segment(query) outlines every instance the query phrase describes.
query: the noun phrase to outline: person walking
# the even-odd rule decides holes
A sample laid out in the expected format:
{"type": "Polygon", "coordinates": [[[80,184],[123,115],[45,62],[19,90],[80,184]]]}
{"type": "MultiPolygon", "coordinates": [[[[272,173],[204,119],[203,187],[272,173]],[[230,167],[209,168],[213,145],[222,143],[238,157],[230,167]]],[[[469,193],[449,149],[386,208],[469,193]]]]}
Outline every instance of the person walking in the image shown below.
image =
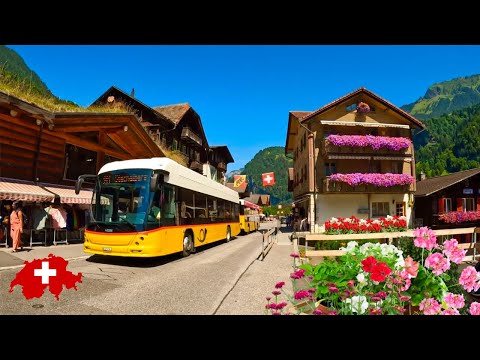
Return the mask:
{"type": "Polygon", "coordinates": [[[23,244],[21,240],[21,235],[23,232],[23,221],[24,216],[21,205],[21,201],[15,201],[12,205],[12,212],[10,215],[10,233],[12,241],[12,248],[13,246],[12,252],[17,252],[19,249],[23,251],[23,244]]]}

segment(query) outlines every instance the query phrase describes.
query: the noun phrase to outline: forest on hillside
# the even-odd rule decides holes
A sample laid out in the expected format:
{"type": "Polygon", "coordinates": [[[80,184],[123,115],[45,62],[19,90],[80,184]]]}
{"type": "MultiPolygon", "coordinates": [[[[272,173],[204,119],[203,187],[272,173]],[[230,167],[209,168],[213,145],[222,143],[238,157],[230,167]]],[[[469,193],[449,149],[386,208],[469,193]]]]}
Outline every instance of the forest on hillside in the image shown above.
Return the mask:
{"type": "Polygon", "coordinates": [[[416,162],[416,170],[417,174],[423,171],[429,177],[436,176],[471,169],[480,166],[480,105],[478,104],[473,106],[464,108],[453,112],[453,113],[423,120],[426,126],[426,130],[419,132],[414,135],[415,154],[416,162]]]}

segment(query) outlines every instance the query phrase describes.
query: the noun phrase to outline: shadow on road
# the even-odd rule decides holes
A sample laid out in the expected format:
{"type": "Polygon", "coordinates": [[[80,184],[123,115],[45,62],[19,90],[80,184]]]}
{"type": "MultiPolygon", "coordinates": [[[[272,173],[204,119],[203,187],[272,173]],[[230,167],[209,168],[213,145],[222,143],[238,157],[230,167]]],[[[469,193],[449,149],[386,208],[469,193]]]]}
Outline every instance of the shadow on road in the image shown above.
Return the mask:
{"type": "MultiPolygon", "coordinates": [[[[114,265],[132,267],[147,268],[160,266],[175,261],[185,260],[191,257],[199,255],[212,248],[225,244],[225,241],[219,241],[214,243],[201,246],[196,248],[196,252],[187,257],[183,257],[181,253],[177,253],[163,256],[146,258],[138,258],[117,256],[101,255],[93,255],[85,260],[89,262],[107,265],[114,265]]],[[[230,241],[234,241],[238,239],[237,236],[230,241]]]]}

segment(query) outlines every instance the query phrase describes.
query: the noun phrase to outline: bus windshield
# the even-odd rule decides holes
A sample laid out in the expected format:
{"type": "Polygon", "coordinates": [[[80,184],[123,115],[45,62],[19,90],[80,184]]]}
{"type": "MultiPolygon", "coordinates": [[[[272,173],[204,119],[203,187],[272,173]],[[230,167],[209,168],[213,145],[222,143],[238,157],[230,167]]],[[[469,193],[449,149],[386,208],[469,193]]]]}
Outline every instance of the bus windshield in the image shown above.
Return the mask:
{"type": "Polygon", "coordinates": [[[150,196],[150,178],[152,173],[152,169],[123,169],[99,174],[94,196],[95,200],[95,205],[93,208],[93,219],[95,223],[113,227],[112,231],[116,232],[133,231],[144,231],[147,212],[149,206],[150,196]]]}

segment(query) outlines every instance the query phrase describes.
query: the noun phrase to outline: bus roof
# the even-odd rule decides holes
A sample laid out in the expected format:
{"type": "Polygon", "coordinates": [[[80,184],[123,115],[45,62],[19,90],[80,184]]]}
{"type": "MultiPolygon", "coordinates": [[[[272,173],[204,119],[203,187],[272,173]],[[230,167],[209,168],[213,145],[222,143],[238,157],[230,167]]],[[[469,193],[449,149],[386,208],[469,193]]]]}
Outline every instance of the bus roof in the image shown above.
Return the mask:
{"type": "Polygon", "coordinates": [[[98,174],[117,170],[128,169],[143,169],[162,170],[168,174],[164,174],[164,181],[169,184],[175,185],[234,202],[238,204],[239,200],[239,193],[227,187],[214,180],[208,178],[166,157],[157,157],[155,158],[137,159],[117,161],[105,164],[100,170],[98,174]]]}

